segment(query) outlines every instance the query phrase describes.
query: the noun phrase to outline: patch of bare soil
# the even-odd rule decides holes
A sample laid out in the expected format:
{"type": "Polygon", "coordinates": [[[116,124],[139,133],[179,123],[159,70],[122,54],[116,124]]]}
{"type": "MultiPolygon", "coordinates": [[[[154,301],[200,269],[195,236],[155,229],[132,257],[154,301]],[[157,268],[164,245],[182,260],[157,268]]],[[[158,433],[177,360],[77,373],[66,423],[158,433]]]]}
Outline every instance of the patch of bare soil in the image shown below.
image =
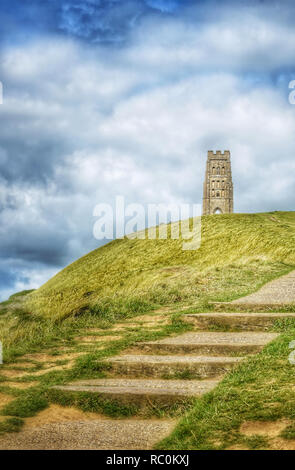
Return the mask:
{"type": "Polygon", "coordinates": [[[295,440],[289,440],[281,438],[275,438],[271,440],[270,446],[272,450],[295,450],[295,440]]]}
{"type": "Polygon", "coordinates": [[[122,337],[115,335],[111,336],[86,336],[75,338],[79,341],[86,342],[102,342],[118,340],[122,337]]]}
{"type": "Polygon", "coordinates": [[[13,400],[15,399],[14,397],[6,394],[0,393],[0,408],[4,407],[5,406],[13,400]]]}
{"type": "Polygon", "coordinates": [[[7,370],[17,370],[18,368],[22,369],[26,369],[34,367],[32,363],[24,362],[16,362],[7,367],[7,370]]]}
{"type": "Polygon", "coordinates": [[[242,445],[238,444],[236,445],[234,445],[227,448],[226,450],[248,450],[250,449],[242,445]]]}
{"type": "Polygon", "coordinates": [[[139,326],[138,324],[118,324],[110,330],[108,330],[112,333],[115,333],[121,331],[123,332],[129,328],[135,328],[139,326]]]}
{"type": "Polygon", "coordinates": [[[1,376],[9,378],[21,378],[29,372],[26,371],[19,371],[11,369],[1,369],[1,376]]]}
{"type": "MultiPolygon", "coordinates": [[[[136,317],[136,323],[141,322],[145,324],[149,323],[150,324],[155,324],[161,322],[161,324],[166,324],[170,318],[170,316],[168,315],[143,315],[136,317]]],[[[125,324],[125,325],[129,324],[130,325],[127,321],[125,324]]]]}
{"type": "Polygon", "coordinates": [[[27,389],[33,386],[32,382],[10,382],[9,380],[8,384],[10,387],[22,390],[27,389]]]}
{"type": "Polygon", "coordinates": [[[101,345],[98,345],[98,343],[94,343],[86,342],[88,343],[82,342],[78,344],[79,347],[83,347],[85,352],[85,353],[89,353],[91,350],[92,352],[95,347],[95,351],[99,351],[105,349],[105,346],[101,345]]]}
{"type": "Polygon", "coordinates": [[[74,359],[84,353],[69,353],[61,355],[52,355],[48,353],[31,353],[33,354],[28,354],[24,356],[23,355],[23,359],[27,359],[38,362],[44,363],[55,362],[59,360],[70,360],[74,359]]]}
{"type": "Polygon", "coordinates": [[[258,421],[249,421],[242,424],[240,428],[240,432],[247,436],[259,435],[264,436],[270,437],[269,438],[278,436],[286,426],[290,425],[290,421],[281,419],[273,422],[266,421],[268,422],[258,421]]]}
{"type": "Polygon", "coordinates": [[[110,330],[109,329],[95,328],[88,328],[86,332],[85,330],[85,334],[88,333],[107,333],[105,332],[110,330]]]}
{"type": "Polygon", "coordinates": [[[155,315],[156,314],[163,313],[165,314],[166,313],[170,313],[174,311],[175,309],[175,307],[171,307],[163,306],[158,309],[154,310],[155,315]]]}
{"type": "MultiPolygon", "coordinates": [[[[96,420],[102,418],[102,415],[97,413],[84,412],[75,408],[71,407],[67,407],[65,408],[59,405],[51,405],[50,407],[42,411],[36,416],[26,419],[24,429],[25,430],[32,427],[41,426],[45,424],[58,423],[72,422],[77,421],[85,421],[96,420]]],[[[107,419],[104,416],[103,419],[107,419]]]]}

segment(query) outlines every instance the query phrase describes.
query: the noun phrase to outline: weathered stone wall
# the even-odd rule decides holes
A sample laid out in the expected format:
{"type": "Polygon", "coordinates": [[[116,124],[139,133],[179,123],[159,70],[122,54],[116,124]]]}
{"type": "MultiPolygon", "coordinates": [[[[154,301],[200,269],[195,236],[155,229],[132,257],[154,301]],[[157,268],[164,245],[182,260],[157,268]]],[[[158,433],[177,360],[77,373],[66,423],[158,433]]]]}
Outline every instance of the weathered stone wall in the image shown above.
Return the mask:
{"type": "Polygon", "coordinates": [[[203,214],[206,215],[217,213],[233,213],[233,188],[231,168],[230,152],[225,150],[223,154],[220,150],[215,152],[209,150],[206,165],[206,172],[203,193],[203,214]]]}

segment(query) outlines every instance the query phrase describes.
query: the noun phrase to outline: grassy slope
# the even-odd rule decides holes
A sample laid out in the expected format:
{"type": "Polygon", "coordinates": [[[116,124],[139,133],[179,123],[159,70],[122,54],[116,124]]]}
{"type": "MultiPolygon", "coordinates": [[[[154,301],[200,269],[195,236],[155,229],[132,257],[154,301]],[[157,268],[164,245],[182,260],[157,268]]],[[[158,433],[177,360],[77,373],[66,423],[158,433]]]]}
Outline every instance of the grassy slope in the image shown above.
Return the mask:
{"type": "MultiPolygon", "coordinates": [[[[255,276],[255,272],[260,276],[262,283],[271,275],[279,275],[284,269],[284,265],[295,266],[295,212],[277,212],[270,214],[237,214],[202,217],[202,240],[201,249],[194,251],[182,251],[182,240],[117,240],[90,253],[72,264],[59,273],[38,290],[27,297],[27,307],[30,311],[53,318],[61,318],[78,312],[90,306],[95,308],[97,313],[105,314],[109,310],[115,312],[145,310],[151,308],[153,304],[165,304],[180,301],[196,302],[207,287],[210,295],[210,286],[207,281],[218,273],[218,269],[223,269],[226,278],[229,271],[233,270],[230,283],[238,277],[237,296],[249,290],[246,278],[255,276]]],[[[225,289],[221,282],[220,293],[225,289]]],[[[215,288],[214,295],[219,294],[215,288]]]]}
{"type": "Polygon", "coordinates": [[[36,291],[12,298],[0,305],[0,339],[4,345],[4,360],[8,361],[15,356],[60,344],[64,340],[69,340],[83,327],[104,327],[124,318],[149,311],[158,306],[171,305],[175,311],[184,305],[193,306],[195,312],[210,309],[208,302],[212,300],[223,301],[233,299],[254,291],[270,279],[277,277],[294,268],[295,264],[295,212],[278,212],[265,214],[237,214],[202,217],[202,245],[198,251],[182,251],[182,240],[118,240],[88,254],[63,270],[36,291]]]}
{"type": "MultiPolygon", "coordinates": [[[[294,244],[295,212],[277,212],[265,214],[217,216],[203,218],[203,236],[201,249],[195,252],[183,252],[179,241],[154,241],[128,240],[116,241],[82,258],[64,270],[37,291],[32,293],[25,292],[0,306],[0,338],[4,345],[4,358],[6,366],[20,359],[16,358],[26,353],[43,350],[58,351],[60,346],[66,345],[74,351],[81,347],[74,342],[77,335],[86,334],[88,328],[105,328],[106,336],[116,321],[148,310],[159,304],[172,304],[175,312],[184,304],[194,306],[193,311],[209,310],[208,300],[230,300],[256,290],[261,284],[290,270],[295,268],[295,251],[294,244]],[[78,317],[70,313],[81,311],[78,317]],[[91,295],[84,294],[93,291],[91,295]]],[[[288,342],[295,337],[294,325],[280,325],[285,332],[275,343],[227,376],[218,388],[195,403],[171,437],[161,443],[160,448],[222,448],[238,444],[258,448],[268,445],[263,439],[257,437],[246,439],[239,431],[240,422],[250,419],[276,419],[285,416],[295,421],[294,408],[294,367],[288,363],[288,342]]],[[[107,344],[105,349],[96,349],[77,360],[74,368],[67,371],[52,372],[35,379],[36,387],[31,391],[16,390],[8,386],[5,378],[0,376],[0,391],[18,397],[0,413],[11,417],[0,425],[0,433],[16,430],[21,426],[21,418],[33,415],[48,405],[47,395],[50,385],[65,383],[78,377],[90,378],[98,374],[97,361],[117,353],[136,341],[154,339],[185,330],[188,326],[174,320],[171,325],[163,326],[163,331],[150,332],[141,327],[126,332],[116,344],[107,344]]],[[[108,405],[108,410],[103,409],[101,404],[86,401],[90,410],[119,414],[123,411],[108,405]]],[[[295,426],[286,431],[289,438],[295,438],[295,426]]],[[[123,410],[125,414],[133,410],[123,410]]],[[[85,408],[85,399],[81,405],[85,408]]]]}

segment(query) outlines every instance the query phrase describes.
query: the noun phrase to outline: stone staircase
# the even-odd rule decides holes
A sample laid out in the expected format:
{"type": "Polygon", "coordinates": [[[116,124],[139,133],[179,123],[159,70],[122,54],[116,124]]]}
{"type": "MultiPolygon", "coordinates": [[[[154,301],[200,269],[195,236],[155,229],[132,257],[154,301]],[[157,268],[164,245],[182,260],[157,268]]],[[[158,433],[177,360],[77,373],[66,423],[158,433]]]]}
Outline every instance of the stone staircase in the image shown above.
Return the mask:
{"type": "MultiPolygon", "coordinates": [[[[64,394],[84,392],[108,401],[112,400],[124,404],[133,404],[137,405],[138,415],[131,423],[137,423],[136,432],[130,432],[127,438],[126,431],[130,423],[126,420],[111,420],[110,423],[121,423],[123,428],[114,435],[107,433],[111,441],[108,445],[112,449],[129,449],[142,448],[137,439],[149,427],[149,442],[145,448],[150,448],[167,433],[172,431],[175,421],[166,417],[158,420],[148,419],[140,420],[140,411],[150,407],[164,406],[165,411],[167,407],[190,402],[213,389],[227,372],[238,366],[248,355],[257,353],[268,343],[278,336],[274,331],[275,324],[291,320],[295,321],[295,313],[264,313],[269,311],[295,304],[295,271],[267,284],[254,294],[230,303],[215,303],[215,311],[211,313],[184,314],[183,319],[191,324],[193,329],[191,332],[157,341],[142,342],[120,355],[105,360],[108,370],[108,378],[79,381],[64,386],[54,387],[64,394]],[[240,312],[229,313],[234,308],[240,312]]],[[[107,426],[107,430],[111,431],[111,426],[107,426]]]]}
{"type": "Polygon", "coordinates": [[[184,320],[194,325],[194,331],[157,341],[144,342],[140,343],[122,355],[109,358],[105,362],[109,367],[108,378],[77,381],[64,386],[53,387],[65,393],[85,392],[96,395],[107,400],[114,400],[123,404],[135,404],[140,408],[144,408],[148,405],[156,406],[182,404],[212,390],[227,372],[244,360],[247,355],[257,353],[268,343],[277,337],[277,333],[264,331],[270,330],[276,320],[288,317],[295,318],[295,314],[217,313],[190,314],[184,315],[184,320]],[[205,331],[213,328],[233,329],[239,331],[205,331]]]}
{"type": "Polygon", "coordinates": [[[184,320],[193,325],[195,331],[157,341],[142,342],[124,354],[109,359],[105,362],[111,369],[109,378],[78,382],[57,388],[65,392],[86,391],[102,397],[115,399],[120,401],[140,404],[142,407],[146,403],[176,403],[197,397],[209,391],[222,379],[223,375],[236,366],[249,354],[256,354],[269,342],[276,338],[278,334],[271,332],[275,324],[295,318],[295,313],[264,313],[270,310],[295,304],[295,270],[266,284],[256,292],[235,301],[214,303],[215,312],[183,315],[184,320]],[[234,308],[241,311],[237,313],[228,313],[226,309],[230,310],[234,308]],[[254,308],[257,313],[248,313],[254,308]]]}
{"type": "MultiPolygon", "coordinates": [[[[215,303],[216,310],[212,313],[184,314],[183,319],[191,324],[192,332],[155,341],[141,342],[119,355],[105,360],[107,377],[103,378],[76,381],[67,385],[52,387],[67,398],[60,402],[72,404],[76,401],[66,399],[78,393],[79,403],[85,399],[86,404],[93,399],[108,405],[114,402],[120,405],[135,405],[136,417],[112,419],[98,415],[95,419],[76,421],[49,423],[5,436],[1,449],[108,449],[117,450],[152,449],[159,440],[171,433],[177,422],[168,412],[170,406],[173,411],[180,405],[180,412],[184,403],[189,403],[213,389],[227,372],[238,366],[250,354],[256,354],[268,343],[278,337],[274,330],[274,325],[286,321],[295,322],[295,313],[264,313],[268,311],[295,304],[295,271],[266,285],[258,292],[232,303],[215,303]],[[234,308],[240,312],[228,313],[234,308]],[[148,412],[152,408],[155,418],[148,412]]],[[[85,342],[89,343],[89,338],[85,337],[85,342]]],[[[159,323],[164,323],[161,317],[159,323]]]]}

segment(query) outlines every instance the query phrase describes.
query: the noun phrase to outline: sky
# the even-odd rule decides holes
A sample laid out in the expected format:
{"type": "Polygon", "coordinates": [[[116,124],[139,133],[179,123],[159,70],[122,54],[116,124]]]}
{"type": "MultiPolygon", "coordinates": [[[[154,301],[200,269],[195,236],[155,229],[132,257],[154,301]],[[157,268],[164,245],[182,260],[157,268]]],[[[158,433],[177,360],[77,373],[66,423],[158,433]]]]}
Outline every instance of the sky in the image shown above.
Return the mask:
{"type": "Polygon", "coordinates": [[[101,244],[93,235],[93,208],[100,203],[113,203],[117,195],[123,195],[128,203],[201,203],[207,150],[231,150],[235,212],[254,212],[295,209],[295,106],[290,104],[288,83],[295,78],[295,5],[293,1],[208,0],[1,0],[0,79],[3,85],[3,102],[0,106],[0,301],[20,290],[38,287],[62,268],[101,244]]]}

